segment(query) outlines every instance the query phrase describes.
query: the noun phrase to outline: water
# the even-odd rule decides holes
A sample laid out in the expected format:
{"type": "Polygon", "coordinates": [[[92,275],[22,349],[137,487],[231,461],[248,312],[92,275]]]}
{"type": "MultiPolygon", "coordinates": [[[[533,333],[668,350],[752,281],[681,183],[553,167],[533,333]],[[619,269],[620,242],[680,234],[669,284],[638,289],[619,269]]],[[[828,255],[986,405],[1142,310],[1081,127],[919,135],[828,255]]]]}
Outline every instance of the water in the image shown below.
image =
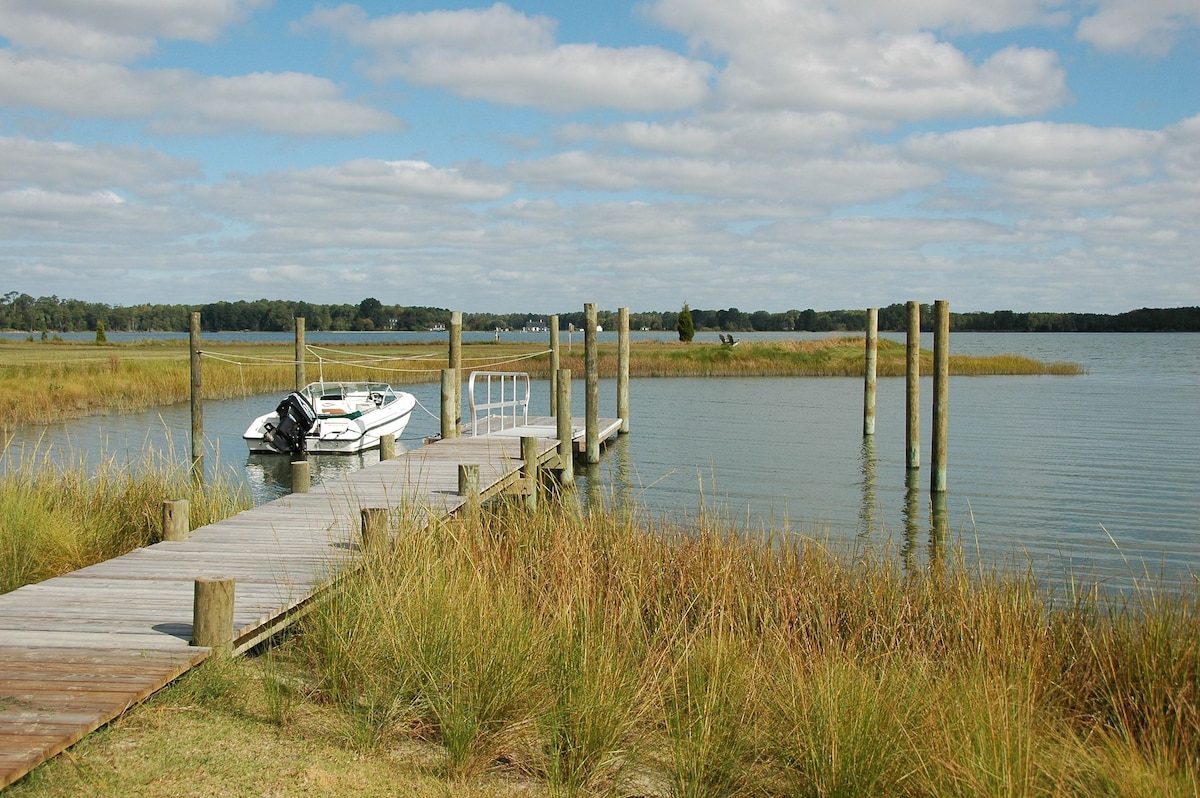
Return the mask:
{"type": "MultiPolygon", "coordinates": [[[[951,380],[946,506],[935,508],[928,493],[931,380],[922,380],[921,471],[907,475],[904,464],[904,378],[880,379],[877,400],[877,433],[869,446],[862,440],[862,380],[846,378],[668,379],[634,380],[631,387],[632,434],[612,444],[591,477],[602,493],[637,502],[651,513],[691,515],[716,510],[749,527],[771,526],[923,562],[955,545],[988,561],[1028,564],[1044,574],[1072,573],[1121,585],[1146,573],[1174,579],[1200,573],[1200,340],[1190,335],[957,334],[952,337],[952,351],[975,354],[1010,352],[1082,364],[1089,373],[1072,377],[956,377],[951,380]]],[[[187,457],[190,410],[185,404],[134,414],[86,419],[45,428],[21,430],[10,443],[2,464],[11,468],[21,449],[138,459],[148,446],[187,457]]],[[[246,455],[240,435],[251,418],[274,407],[275,396],[205,403],[206,434],[215,459],[242,478],[260,502],[282,495],[289,480],[286,458],[246,455]]],[[[317,458],[314,479],[327,479],[376,461],[374,454],[317,458]]],[[[419,446],[440,424],[418,407],[399,447],[419,446]]],[[[437,384],[411,386],[424,408],[439,408],[437,384]]],[[[615,385],[602,383],[600,416],[615,416],[615,385]]],[[[535,382],[533,414],[548,411],[548,387],[535,382]]],[[[583,386],[575,385],[575,404],[582,415],[583,386]]]]}

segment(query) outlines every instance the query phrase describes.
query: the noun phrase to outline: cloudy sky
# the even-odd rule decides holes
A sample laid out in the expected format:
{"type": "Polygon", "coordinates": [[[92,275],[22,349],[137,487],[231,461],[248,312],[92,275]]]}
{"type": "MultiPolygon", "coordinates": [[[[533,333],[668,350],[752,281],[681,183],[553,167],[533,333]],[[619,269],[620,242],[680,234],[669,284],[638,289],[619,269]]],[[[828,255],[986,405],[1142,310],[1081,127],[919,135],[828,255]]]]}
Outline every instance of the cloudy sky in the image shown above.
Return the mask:
{"type": "Polygon", "coordinates": [[[737,307],[743,310],[836,309],[948,298],[954,310],[1122,311],[1138,307],[1200,305],[1200,0],[518,0],[494,5],[416,1],[345,4],[271,0],[0,0],[0,290],[122,304],[271,298],[356,303],[362,299],[478,311],[571,310],[588,301],[640,310],[737,307]]]}

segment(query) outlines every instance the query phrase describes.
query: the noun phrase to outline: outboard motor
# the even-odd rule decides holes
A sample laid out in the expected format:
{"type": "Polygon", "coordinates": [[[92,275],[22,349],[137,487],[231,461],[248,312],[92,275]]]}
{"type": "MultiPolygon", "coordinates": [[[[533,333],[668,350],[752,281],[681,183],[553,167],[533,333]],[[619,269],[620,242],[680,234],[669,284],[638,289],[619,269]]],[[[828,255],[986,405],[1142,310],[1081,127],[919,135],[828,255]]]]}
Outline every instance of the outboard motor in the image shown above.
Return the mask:
{"type": "Polygon", "coordinates": [[[281,401],[276,410],[278,421],[275,425],[268,422],[265,426],[263,440],[280,453],[289,453],[303,457],[306,453],[306,437],[317,421],[316,413],[306,399],[298,393],[292,392],[281,401]]]}

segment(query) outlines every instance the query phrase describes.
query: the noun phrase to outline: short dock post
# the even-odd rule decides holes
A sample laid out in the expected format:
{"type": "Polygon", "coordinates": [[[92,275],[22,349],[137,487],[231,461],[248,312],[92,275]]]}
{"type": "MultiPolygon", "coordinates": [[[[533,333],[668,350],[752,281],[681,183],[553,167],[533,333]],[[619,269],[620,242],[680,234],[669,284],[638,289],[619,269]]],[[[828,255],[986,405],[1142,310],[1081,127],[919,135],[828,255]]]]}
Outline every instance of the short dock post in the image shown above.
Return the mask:
{"type": "Polygon", "coordinates": [[[194,484],[202,484],[204,479],[204,464],[202,387],[201,348],[200,312],[191,312],[189,330],[191,415],[191,476],[194,484]]]}
{"type": "Polygon", "coordinates": [[[306,347],[305,340],[305,317],[295,317],[295,391],[301,392],[306,383],[305,360],[306,347]]]}
{"type": "Polygon", "coordinates": [[[597,342],[597,309],[595,303],[585,303],[585,310],[585,445],[586,463],[591,464],[599,463],[600,458],[599,441],[599,417],[598,413],[599,393],[598,386],[599,376],[597,342]]]}
{"type": "Polygon", "coordinates": [[[453,395],[453,415],[454,437],[459,437],[461,433],[461,398],[462,364],[461,338],[462,330],[462,311],[452,311],[449,332],[449,360],[448,365],[454,372],[453,395]]]}
{"type": "Polygon", "coordinates": [[[864,375],[864,413],[863,436],[874,436],[876,423],[877,363],[878,341],[878,308],[868,308],[867,313],[865,362],[864,375]]]}
{"type": "Polygon", "coordinates": [[[458,479],[457,495],[467,499],[466,507],[470,513],[479,510],[480,500],[480,466],[476,464],[458,464],[458,479]]]}
{"type": "Polygon", "coordinates": [[[190,506],[188,500],[174,500],[172,501],[164,501],[162,505],[162,540],[167,541],[184,541],[189,537],[190,529],[189,510],[190,506]]]}
{"type": "Polygon", "coordinates": [[[540,486],[540,470],[538,464],[538,438],[533,436],[521,436],[520,441],[520,450],[523,463],[521,471],[522,480],[524,484],[525,507],[528,512],[536,512],[538,501],[538,493],[540,486]]]}
{"type": "Polygon", "coordinates": [[[916,469],[920,466],[919,422],[920,408],[919,404],[920,354],[920,304],[915,301],[908,301],[907,306],[906,373],[906,465],[908,469],[916,469]]]}
{"type": "Polygon", "coordinates": [[[933,397],[933,415],[931,491],[936,493],[947,491],[947,449],[949,413],[948,406],[949,362],[949,304],[947,300],[939,300],[935,302],[934,374],[933,397]]]}
{"type": "Polygon", "coordinates": [[[557,403],[559,411],[556,417],[556,432],[558,440],[559,475],[558,480],[561,487],[574,487],[574,455],[573,432],[571,413],[572,398],[572,373],[570,369],[560,369],[558,376],[558,396],[557,403]]]}
{"type": "Polygon", "coordinates": [[[311,488],[311,476],[310,465],[307,459],[291,462],[291,492],[295,494],[309,493],[311,488]]]}
{"type": "Polygon", "coordinates": [[[558,397],[558,373],[561,366],[559,315],[555,314],[550,316],[549,326],[550,342],[550,415],[556,417],[558,413],[557,401],[558,397]]]}
{"type": "Polygon", "coordinates": [[[370,507],[361,509],[361,548],[362,552],[377,553],[383,551],[388,540],[388,508],[370,507]]]}
{"type": "Polygon", "coordinates": [[[458,414],[455,409],[456,393],[456,379],[457,371],[453,368],[443,369],[441,376],[441,438],[446,439],[459,438],[456,420],[458,414]]]}
{"type": "Polygon", "coordinates": [[[226,577],[201,577],[194,580],[193,624],[191,645],[212,648],[215,655],[228,656],[232,650],[234,627],[234,613],[235,579],[226,577]]]}
{"type": "Polygon", "coordinates": [[[629,379],[630,345],[629,310],[626,306],[618,309],[618,356],[617,379],[617,414],[620,420],[619,433],[623,435],[630,432],[629,407],[629,379]]]}
{"type": "Polygon", "coordinates": [[[389,434],[380,435],[380,461],[390,460],[395,458],[395,434],[389,434]]]}

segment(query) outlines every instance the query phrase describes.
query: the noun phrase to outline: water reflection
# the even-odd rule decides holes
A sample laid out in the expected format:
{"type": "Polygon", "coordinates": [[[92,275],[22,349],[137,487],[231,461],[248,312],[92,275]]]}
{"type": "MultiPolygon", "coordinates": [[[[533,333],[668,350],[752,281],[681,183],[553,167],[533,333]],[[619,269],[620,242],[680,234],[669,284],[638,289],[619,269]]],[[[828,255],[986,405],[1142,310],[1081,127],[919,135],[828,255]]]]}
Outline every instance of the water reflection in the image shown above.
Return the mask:
{"type": "Polygon", "coordinates": [[[865,545],[874,534],[877,528],[876,468],[877,464],[874,435],[865,435],[862,440],[861,455],[862,497],[859,520],[859,538],[865,545]]]}
{"type": "Polygon", "coordinates": [[[931,569],[939,568],[943,565],[945,544],[949,522],[946,491],[931,492],[931,506],[930,549],[929,555],[931,569]]]}
{"type": "Polygon", "coordinates": [[[906,469],[905,476],[905,497],[903,510],[904,528],[904,540],[901,551],[906,574],[913,575],[917,574],[917,562],[919,530],[921,525],[920,512],[920,493],[919,482],[920,472],[916,469],[906,469]]]}

